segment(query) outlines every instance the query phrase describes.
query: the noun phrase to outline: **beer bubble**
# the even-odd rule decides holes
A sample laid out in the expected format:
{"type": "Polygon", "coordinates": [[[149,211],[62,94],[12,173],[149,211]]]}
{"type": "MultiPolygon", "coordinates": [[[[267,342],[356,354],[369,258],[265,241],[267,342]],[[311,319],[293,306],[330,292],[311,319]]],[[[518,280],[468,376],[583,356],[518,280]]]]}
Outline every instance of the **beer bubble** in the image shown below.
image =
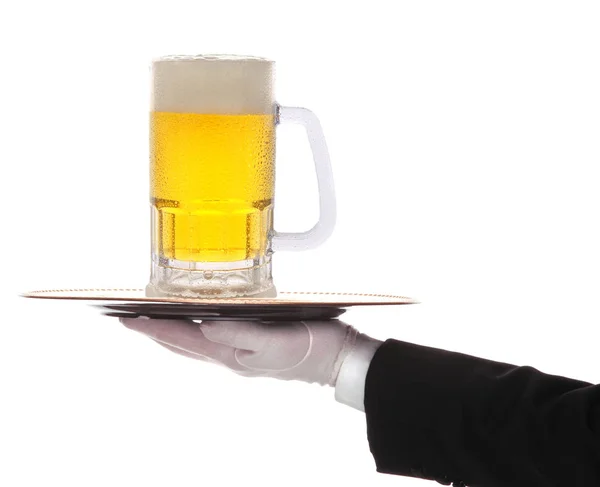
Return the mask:
{"type": "Polygon", "coordinates": [[[206,280],[211,280],[214,276],[214,275],[213,271],[207,270],[208,271],[204,271],[203,276],[206,280]]]}

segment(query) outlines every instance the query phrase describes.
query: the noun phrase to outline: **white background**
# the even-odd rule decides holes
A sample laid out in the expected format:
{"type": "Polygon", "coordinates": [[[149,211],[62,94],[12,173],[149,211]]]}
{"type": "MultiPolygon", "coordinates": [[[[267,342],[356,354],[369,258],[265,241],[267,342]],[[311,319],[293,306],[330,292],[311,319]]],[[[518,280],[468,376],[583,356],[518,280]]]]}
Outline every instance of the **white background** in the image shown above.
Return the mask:
{"type": "MultiPolygon", "coordinates": [[[[148,65],[154,56],[177,53],[232,53],[262,55],[276,60],[278,102],[311,108],[319,115],[328,140],[337,186],[339,217],[335,235],[317,251],[276,255],[275,274],[278,289],[383,292],[417,297],[422,303],[413,307],[351,310],[344,319],[377,339],[391,337],[538,368],[547,372],[600,382],[597,334],[600,325],[599,144],[600,116],[600,3],[591,1],[417,2],[239,1],[88,2],[35,0],[2,4],[0,15],[0,185],[2,198],[0,360],[0,484],[13,487],[41,485],[81,486],[372,485],[421,486],[427,482],[377,474],[367,444],[364,415],[334,402],[332,390],[302,384],[249,379],[173,355],[84,304],[24,300],[17,293],[38,288],[144,286],[149,269],[148,148],[148,65]]],[[[280,231],[309,228],[318,213],[308,146],[300,130],[281,129],[278,142],[277,221],[280,231]]]]}

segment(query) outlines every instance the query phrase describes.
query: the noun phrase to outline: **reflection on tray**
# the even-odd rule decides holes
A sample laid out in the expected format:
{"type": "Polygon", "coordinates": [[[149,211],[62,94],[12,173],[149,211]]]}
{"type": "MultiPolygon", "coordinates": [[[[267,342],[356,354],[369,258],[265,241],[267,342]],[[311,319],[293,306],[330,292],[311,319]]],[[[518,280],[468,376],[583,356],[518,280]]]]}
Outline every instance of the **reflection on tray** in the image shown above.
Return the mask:
{"type": "Polygon", "coordinates": [[[334,307],[295,307],[291,306],[281,307],[233,306],[205,306],[199,307],[194,305],[157,303],[132,303],[94,305],[103,310],[104,315],[116,317],[138,317],[143,316],[151,318],[172,319],[224,319],[271,320],[322,320],[336,318],[344,313],[346,309],[334,307]]]}

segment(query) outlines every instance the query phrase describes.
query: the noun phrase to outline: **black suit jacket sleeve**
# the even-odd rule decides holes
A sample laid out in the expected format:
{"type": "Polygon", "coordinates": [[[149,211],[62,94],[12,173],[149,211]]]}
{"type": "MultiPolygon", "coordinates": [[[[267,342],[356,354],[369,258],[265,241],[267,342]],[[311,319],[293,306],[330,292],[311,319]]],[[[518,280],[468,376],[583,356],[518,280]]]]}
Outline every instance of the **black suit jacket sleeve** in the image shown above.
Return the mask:
{"type": "Polygon", "coordinates": [[[377,351],[370,365],[365,386],[365,406],[369,444],[379,472],[435,480],[443,484],[491,487],[600,487],[600,386],[542,373],[532,367],[520,367],[389,339],[377,351]]]}

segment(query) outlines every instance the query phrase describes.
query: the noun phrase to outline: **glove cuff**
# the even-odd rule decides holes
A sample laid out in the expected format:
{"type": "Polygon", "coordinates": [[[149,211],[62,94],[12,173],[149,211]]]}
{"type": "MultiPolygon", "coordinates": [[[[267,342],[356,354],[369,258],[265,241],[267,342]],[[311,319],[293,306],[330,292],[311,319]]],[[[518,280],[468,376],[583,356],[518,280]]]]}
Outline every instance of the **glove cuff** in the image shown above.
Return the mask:
{"type": "Polygon", "coordinates": [[[335,384],[335,399],[339,402],[364,412],[364,395],[366,376],[372,359],[382,342],[363,334],[358,333],[355,340],[352,348],[348,353],[342,363],[335,384]]]}

